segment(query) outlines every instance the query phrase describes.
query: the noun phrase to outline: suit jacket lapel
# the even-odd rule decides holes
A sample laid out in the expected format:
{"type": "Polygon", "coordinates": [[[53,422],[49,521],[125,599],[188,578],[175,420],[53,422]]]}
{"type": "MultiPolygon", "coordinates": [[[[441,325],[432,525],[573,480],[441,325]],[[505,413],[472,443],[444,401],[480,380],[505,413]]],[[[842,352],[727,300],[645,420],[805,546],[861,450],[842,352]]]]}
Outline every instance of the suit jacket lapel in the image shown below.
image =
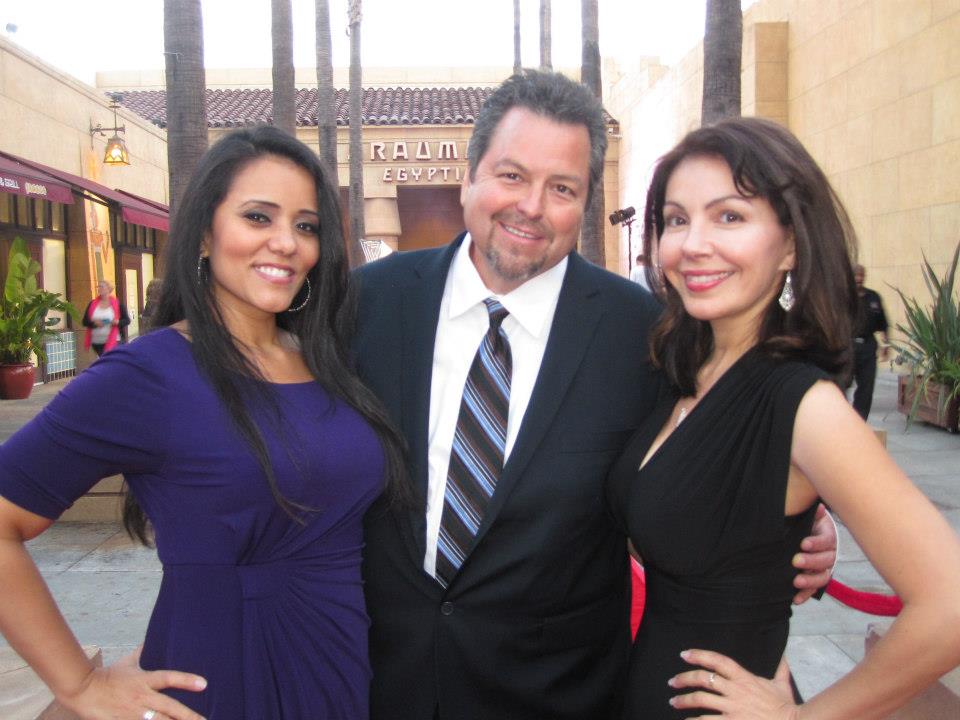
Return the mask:
{"type": "Polygon", "coordinates": [[[430,404],[430,392],[424,392],[431,387],[434,349],[439,310],[450,264],[463,239],[462,235],[440,252],[427,254],[421,262],[414,267],[402,295],[401,314],[403,345],[401,359],[401,376],[403,384],[402,431],[409,443],[411,478],[421,503],[411,515],[412,535],[416,544],[413,549],[417,562],[422,564],[425,551],[426,525],[426,500],[428,485],[428,439],[430,404]]]}
{"type": "Polygon", "coordinates": [[[600,300],[600,292],[590,280],[587,264],[578,254],[571,253],[541,366],[518,436],[476,536],[474,546],[479,542],[500,511],[553,421],[589,345],[593,332],[604,309],[600,300]]]}

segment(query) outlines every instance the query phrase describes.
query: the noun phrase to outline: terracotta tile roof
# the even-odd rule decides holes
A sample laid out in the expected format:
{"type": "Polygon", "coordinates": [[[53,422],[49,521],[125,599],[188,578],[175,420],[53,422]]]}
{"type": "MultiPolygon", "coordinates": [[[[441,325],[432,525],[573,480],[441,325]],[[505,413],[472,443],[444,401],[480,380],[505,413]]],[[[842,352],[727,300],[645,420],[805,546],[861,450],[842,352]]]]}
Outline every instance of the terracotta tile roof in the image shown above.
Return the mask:
{"type": "MultiPolygon", "coordinates": [[[[367,125],[465,124],[472,124],[477,113],[490,92],[490,88],[372,88],[363,90],[363,122],[367,125]]],[[[270,89],[237,89],[217,90],[207,89],[206,94],[209,127],[235,127],[265,124],[272,121],[272,94],[270,89]]],[[[123,92],[122,106],[160,127],[166,127],[166,91],[145,91],[131,90],[123,92]]],[[[296,105],[298,126],[316,126],[317,89],[297,89],[296,105]]],[[[335,93],[337,124],[344,127],[348,124],[348,95],[346,90],[338,89],[335,93]]]]}
{"type": "MultiPolygon", "coordinates": [[[[364,125],[413,125],[426,124],[449,125],[472,125],[475,117],[493,88],[368,88],[364,90],[362,108],[364,125]]],[[[207,89],[206,94],[208,123],[209,127],[222,128],[269,124],[272,120],[272,93],[270,89],[207,89]]],[[[122,106],[162,128],[166,127],[166,91],[129,90],[122,93],[122,106]]],[[[298,127],[316,126],[317,89],[313,88],[297,89],[296,106],[298,127]]],[[[348,126],[348,92],[339,88],[335,93],[337,126],[348,126]]],[[[608,122],[617,123],[608,114],[608,122]]]]}

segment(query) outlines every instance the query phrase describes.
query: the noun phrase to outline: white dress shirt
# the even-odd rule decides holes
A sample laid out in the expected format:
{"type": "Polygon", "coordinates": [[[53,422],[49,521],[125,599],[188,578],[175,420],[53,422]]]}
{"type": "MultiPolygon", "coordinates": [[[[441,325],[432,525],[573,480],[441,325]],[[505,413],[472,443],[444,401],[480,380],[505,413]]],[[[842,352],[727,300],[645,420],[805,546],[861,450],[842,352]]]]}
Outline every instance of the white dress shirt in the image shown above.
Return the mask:
{"type": "Polygon", "coordinates": [[[451,264],[440,307],[432,368],[428,447],[428,485],[426,515],[427,532],[424,571],[435,576],[437,544],[450,456],[465,383],[476,352],[489,327],[489,315],[483,300],[494,296],[509,313],[502,325],[510,343],[513,368],[504,461],[509,457],[539,373],[568,261],[565,256],[557,265],[530,279],[508,294],[500,296],[486,288],[469,256],[471,238],[468,232],[451,264]]]}

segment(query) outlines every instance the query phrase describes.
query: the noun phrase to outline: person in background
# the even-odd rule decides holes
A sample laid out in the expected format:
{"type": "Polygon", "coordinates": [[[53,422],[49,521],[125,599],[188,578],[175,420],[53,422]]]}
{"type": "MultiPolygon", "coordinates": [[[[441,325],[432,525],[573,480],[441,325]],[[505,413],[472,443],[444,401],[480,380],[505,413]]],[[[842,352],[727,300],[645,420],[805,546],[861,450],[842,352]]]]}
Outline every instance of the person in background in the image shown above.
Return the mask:
{"type": "Polygon", "coordinates": [[[644,562],[647,585],[645,613],[633,647],[624,720],[668,720],[703,717],[776,720],[863,720],[883,718],[960,662],[960,541],[938,509],[907,479],[839,389],[849,371],[851,329],[858,301],[850,261],[856,242],[848,217],[819,167],[793,135],[779,124],[758,118],[737,118],[694,130],[657,163],[647,196],[644,236],[647,252],[661,263],[656,290],[666,308],[650,339],[654,363],[664,371],[670,388],[627,446],[608,481],[608,501],[644,562]],[[903,601],[905,607],[889,631],[848,675],[802,704],[794,705],[782,657],[788,638],[793,569],[790,562],[808,531],[820,496],[838,511],[864,553],[903,601]]]}
{"type": "Polygon", "coordinates": [[[148,283],[145,294],[145,304],[140,316],[140,333],[144,334],[153,328],[153,319],[159,305],[162,288],[162,279],[154,278],[148,283]]]}
{"type": "Polygon", "coordinates": [[[126,341],[127,326],[130,322],[126,307],[112,294],[113,287],[107,280],[99,280],[98,285],[98,296],[89,303],[84,313],[82,321],[86,328],[85,339],[85,348],[94,350],[98,357],[111,350],[118,344],[126,341]]]}
{"type": "Polygon", "coordinates": [[[881,298],[875,291],[864,286],[865,272],[863,265],[857,264],[854,268],[854,276],[857,288],[858,304],[853,338],[854,348],[854,366],[853,379],[855,383],[853,398],[853,407],[864,420],[868,418],[873,398],[877,369],[878,346],[875,335],[879,332],[883,337],[883,343],[879,351],[881,359],[886,359],[889,355],[889,325],[881,298]]]}
{"type": "Polygon", "coordinates": [[[646,278],[647,262],[647,258],[645,254],[641,252],[636,257],[635,264],[630,273],[630,280],[641,285],[643,287],[649,291],[649,285],[646,278]]]}
{"type": "Polygon", "coordinates": [[[368,717],[369,672],[366,613],[360,572],[363,514],[377,496],[403,494],[401,444],[379,404],[348,367],[349,275],[337,193],[314,151],[276,128],[265,126],[228,133],[201,157],[170,230],[164,291],[154,321],[162,327],[106,355],[76,378],[32,421],[0,447],[0,630],[65,706],[85,720],[240,720],[362,719],[368,717]],[[23,543],[41,533],[100,478],[122,472],[130,488],[123,517],[130,534],[145,540],[150,522],[164,576],[141,651],[107,668],[92,667],[65,623],[23,543]]]}

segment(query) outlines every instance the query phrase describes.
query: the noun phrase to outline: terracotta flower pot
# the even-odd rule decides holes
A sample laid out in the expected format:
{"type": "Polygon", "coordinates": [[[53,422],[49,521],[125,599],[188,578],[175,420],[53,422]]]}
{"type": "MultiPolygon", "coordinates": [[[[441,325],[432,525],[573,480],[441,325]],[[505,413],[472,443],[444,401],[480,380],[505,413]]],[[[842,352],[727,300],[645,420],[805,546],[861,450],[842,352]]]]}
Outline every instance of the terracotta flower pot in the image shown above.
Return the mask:
{"type": "Polygon", "coordinates": [[[30,396],[35,380],[36,368],[30,363],[20,363],[16,364],[0,364],[0,399],[24,399],[30,396]]]}
{"type": "MultiPolygon", "coordinates": [[[[948,402],[945,398],[949,395],[949,388],[938,383],[930,382],[927,386],[927,391],[917,405],[916,419],[946,429],[952,433],[958,432],[958,421],[960,421],[960,398],[954,398],[948,402]]],[[[913,380],[908,376],[901,375],[898,379],[898,410],[902,413],[909,416],[913,406],[916,393],[913,380]]]]}

